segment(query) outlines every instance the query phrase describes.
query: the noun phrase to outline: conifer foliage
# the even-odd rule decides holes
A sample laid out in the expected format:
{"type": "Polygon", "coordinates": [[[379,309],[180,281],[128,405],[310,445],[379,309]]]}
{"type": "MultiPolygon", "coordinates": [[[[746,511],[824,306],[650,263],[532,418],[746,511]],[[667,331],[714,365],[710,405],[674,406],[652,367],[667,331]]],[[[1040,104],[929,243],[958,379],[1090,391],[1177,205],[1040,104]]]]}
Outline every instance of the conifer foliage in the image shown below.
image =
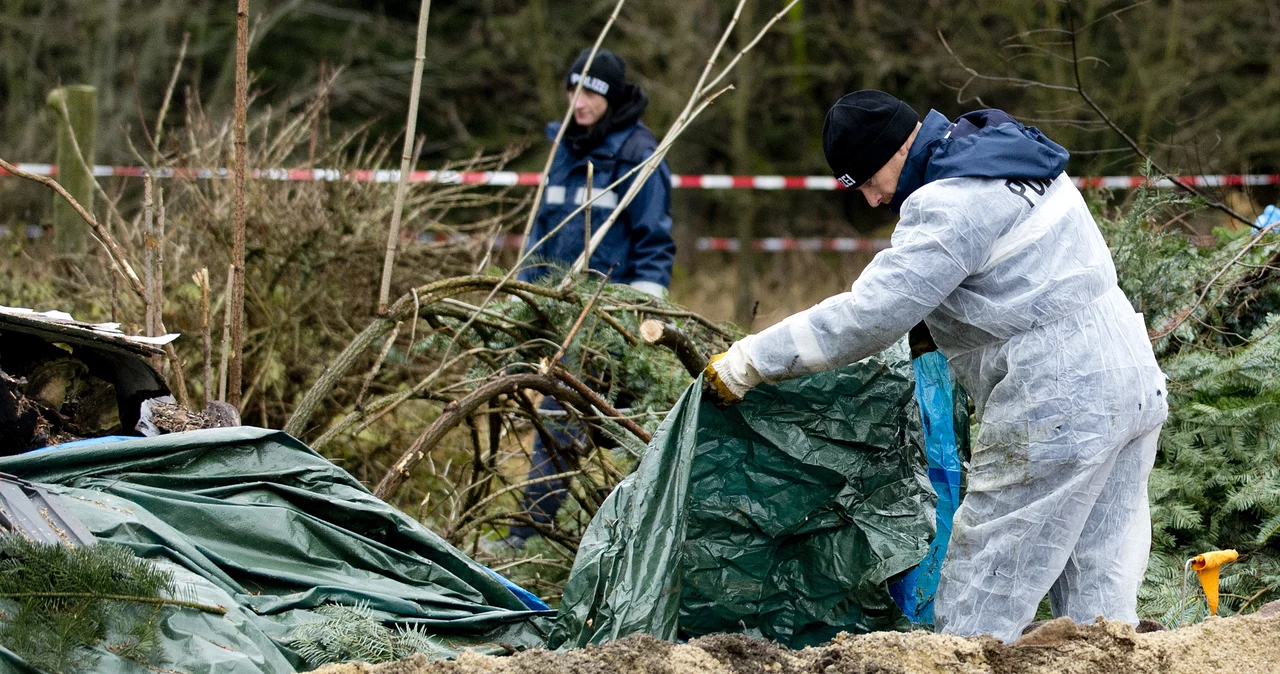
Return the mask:
{"type": "Polygon", "coordinates": [[[1153,530],[1153,553],[1140,599],[1140,613],[1174,626],[1203,618],[1208,612],[1194,577],[1184,580],[1185,560],[1205,551],[1232,548],[1241,552],[1240,560],[1222,570],[1220,615],[1248,612],[1280,597],[1280,291],[1275,266],[1280,254],[1280,235],[1249,230],[1214,230],[1214,245],[1198,247],[1168,223],[1197,205],[1194,201],[1147,189],[1136,196],[1120,218],[1098,218],[1111,246],[1121,285],[1152,331],[1158,359],[1169,380],[1170,416],[1163,429],[1160,450],[1149,484],[1153,530]]]}
{"type": "Polygon", "coordinates": [[[432,641],[424,630],[399,627],[393,629],[385,627],[366,603],[351,605],[328,604],[315,610],[325,620],[301,625],[293,632],[290,645],[312,666],[317,667],[330,663],[353,662],[379,663],[402,659],[421,652],[432,659],[440,656],[443,649],[432,641]]]}
{"type": "Polygon", "coordinates": [[[0,642],[35,668],[54,674],[74,673],[91,670],[99,659],[93,650],[100,644],[123,657],[147,664],[156,657],[159,647],[159,613],[177,588],[172,573],[132,554],[127,548],[109,543],[75,547],[34,542],[20,535],[7,535],[0,538],[0,642]]]}

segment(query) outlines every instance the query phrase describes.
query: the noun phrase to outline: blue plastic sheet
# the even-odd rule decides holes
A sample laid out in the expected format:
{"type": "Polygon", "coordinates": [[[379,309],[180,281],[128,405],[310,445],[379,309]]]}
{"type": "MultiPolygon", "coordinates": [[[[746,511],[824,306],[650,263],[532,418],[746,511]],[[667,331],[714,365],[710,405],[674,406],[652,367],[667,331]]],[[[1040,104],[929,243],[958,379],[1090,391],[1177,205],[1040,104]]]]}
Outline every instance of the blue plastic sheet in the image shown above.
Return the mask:
{"type": "Polygon", "coordinates": [[[952,382],[947,362],[941,352],[934,351],[922,355],[913,361],[915,372],[915,393],[921,412],[929,479],[937,496],[936,515],[936,534],[925,557],[918,566],[890,586],[891,596],[912,623],[933,624],[933,602],[952,529],[953,518],[960,501],[961,471],[956,420],[957,391],[952,382]]]}

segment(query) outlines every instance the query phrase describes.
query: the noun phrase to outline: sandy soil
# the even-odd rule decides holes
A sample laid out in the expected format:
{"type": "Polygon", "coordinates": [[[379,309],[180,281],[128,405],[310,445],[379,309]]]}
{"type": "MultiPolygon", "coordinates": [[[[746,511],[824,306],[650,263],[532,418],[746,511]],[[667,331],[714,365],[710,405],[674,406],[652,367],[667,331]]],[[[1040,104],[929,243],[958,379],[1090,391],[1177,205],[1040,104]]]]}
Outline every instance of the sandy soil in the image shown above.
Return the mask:
{"type": "Polygon", "coordinates": [[[714,635],[677,645],[637,635],[599,647],[564,652],[526,651],[506,658],[465,654],[455,661],[430,663],[421,657],[375,666],[360,664],[333,665],[317,670],[316,674],[733,674],[1088,674],[1097,672],[1135,674],[1203,674],[1207,672],[1280,672],[1280,618],[1269,610],[1262,615],[1217,619],[1176,630],[1137,634],[1128,624],[1109,622],[1080,626],[1066,619],[1051,621],[1009,646],[990,638],[963,638],[924,632],[841,635],[827,645],[795,651],[740,635],[714,635]]]}

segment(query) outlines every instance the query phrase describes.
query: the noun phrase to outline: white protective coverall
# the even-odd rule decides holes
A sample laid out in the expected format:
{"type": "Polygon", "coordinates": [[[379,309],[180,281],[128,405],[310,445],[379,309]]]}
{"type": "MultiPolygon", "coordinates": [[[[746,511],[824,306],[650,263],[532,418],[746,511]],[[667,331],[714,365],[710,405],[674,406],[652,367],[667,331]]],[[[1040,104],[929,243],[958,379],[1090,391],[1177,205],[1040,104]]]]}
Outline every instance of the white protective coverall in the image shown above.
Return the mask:
{"type": "Polygon", "coordinates": [[[958,379],[975,401],[979,425],[974,442],[966,496],[957,512],[935,604],[937,630],[960,635],[989,634],[1010,643],[1033,618],[1040,600],[1048,593],[1054,614],[1089,623],[1098,615],[1136,623],[1136,595],[1148,562],[1151,535],[1146,483],[1154,461],[1160,427],[1167,415],[1165,377],[1156,364],[1143,321],[1118,287],[1111,255],[1079,191],[1064,173],[1051,181],[950,177],[924,185],[904,200],[891,248],[878,254],[848,291],[735,344],[725,358],[738,358],[751,378],[774,382],[855,362],[885,349],[923,318],[958,379]]]}

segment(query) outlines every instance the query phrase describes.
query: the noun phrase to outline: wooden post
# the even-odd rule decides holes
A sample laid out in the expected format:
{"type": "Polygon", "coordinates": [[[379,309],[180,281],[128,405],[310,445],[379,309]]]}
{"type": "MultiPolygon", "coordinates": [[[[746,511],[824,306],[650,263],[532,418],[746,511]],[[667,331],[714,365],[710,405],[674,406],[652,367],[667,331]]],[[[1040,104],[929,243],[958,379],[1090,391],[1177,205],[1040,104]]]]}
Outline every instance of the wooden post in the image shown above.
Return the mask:
{"type": "Polygon", "coordinates": [[[235,266],[233,262],[228,268],[223,306],[223,328],[220,352],[219,375],[218,390],[216,400],[227,403],[227,396],[232,340],[231,336],[232,324],[232,298],[234,291],[235,266]]]}
{"type": "Polygon", "coordinates": [[[245,199],[247,164],[247,62],[248,40],[248,0],[237,0],[237,38],[236,45],[234,147],[233,226],[233,240],[231,270],[231,294],[226,309],[230,317],[230,338],[231,342],[226,394],[223,399],[238,410],[241,402],[244,319],[244,294],[246,243],[245,239],[246,213],[245,199]]]}
{"type": "Polygon", "coordinates": [[[153,182],[150,174],[143,177],[144,193],[143,203],[144,215],[143,227],[144,239],[144,304],[145,308],[144,329],[144,334],[149,337],[155,337],[158,333],[156,326],[157,322],[155,315],[157,310],[154,302],[155,286],[155,275],[154,258],[155,254],[153,182]]]}
{"type": "MultiPolygon", "coordinates": [[[[729,198],[734,207],[735,233],[740,246],[737,252],[737,278],[734,308],[734,322],[745,331],[751,332],[756,310],[755,282],[758,275],[759,258],[752,247],[755,235],[756,202],[751,190],[737,190],[729,198]]],[[[752,144],[748,134],[748,117],[753,101],[758,59],[747,53],[743,58],[738,74],[731,111],[730,149],[732,170],[741,176],[754,173],[752,144]]],[[[747,42],[757,29],[754,25],[754,3],[749,2],[743,5],[739,26],[740,36],[747,42]]]]}
{"type": "Polygon", "coordinates": [[[201,291],[201,319],[203,370],[203,390],[204,400],[202,409],[208,409],[210,401],[215,400],[216,394],[213,387],[212,352],[211,325],[210,321],[211,301],[211,293],[208,268],[206,266],[191,277],[201,291]]]}
{"type": "MultiPolygon", "coordinates": [[[[57,180],[88,212],[93,213],[94,194],[93,178],[84,168],[76,149],[83,155],[85,165],[93,166],[97,116],[97,94],[94,86],[76,85],[53,90],[47,96],[47,104],[54,109],[58,121],[56,162],[57,166],[57,180]],[[64,101],[68,115],[64,117],[62,110],[64,101]]],[[[90,248],[91,233],[89,227],[65,200],[55,194],[53,204],[53,214],[55,249],[60,253],[84,253],[90,248]]]]}

